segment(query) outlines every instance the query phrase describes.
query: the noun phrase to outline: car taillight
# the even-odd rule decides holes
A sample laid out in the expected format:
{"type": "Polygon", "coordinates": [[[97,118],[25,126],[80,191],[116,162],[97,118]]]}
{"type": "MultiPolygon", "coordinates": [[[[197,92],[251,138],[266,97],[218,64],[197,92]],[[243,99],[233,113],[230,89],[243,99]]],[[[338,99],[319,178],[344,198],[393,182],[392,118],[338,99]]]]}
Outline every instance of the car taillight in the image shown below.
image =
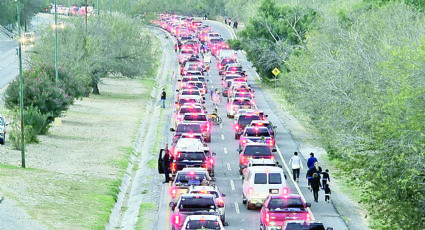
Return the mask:
{"type": "Polygon", "coordinates": [[[210,130],[210,123],[206,123],[206,131],[209,132],[210,130]]]}
{"type": "Polygon", "coordinates": [[[274,142],[273,139],[269,139],[268,144],[271,148],[272,147],[274,146],[274,142]]]}
{"type": "Polygon", "coordinates": [[[253,188],[252,187],[248,189],[249,194],[252,195],[253,193],[253,188]]]}
{"type": "Polygon", "coordinates": [[[247,165],[249,161],[249,159],[243,155],[242,155],[240,159],[241,164],[243,165],[247,165]]]}
{"type": "Polygon", "coordinates": [[[221,199],[218,199],[218,206],[220,207],[224,207],[224,202],[223,198],[219,198],[221,199]]]}
{"type": "Polygon", "coordinates": [[[235,125],[235,130],[239,130],[241,128],[237,125],[235,125]]]}
{"type": "Polygon", "coordinates": [[[204,168],[209,169],[209,167],[208,163],[204,163],[204,168]]]}
{"type": "Polygon", "coordinates": [[[173,223],[176,227],[177,226],[180,225],[181,219],[180,221],[180,216],[178,215],[174,215],[173,220],[174,218],[173,223]]]}
{"type": "Polygon", "coordinates": [[[306,220],[309,221],[311,220],[311,217],[309,213],[307,213],[306,216],[306,220]]]}
{"type": "Polygon", "coordinates": [[[177,193],[177,188],[172,188],[171,191],[171,195],[174,199],[176,197],[177,193]]]}
{"type": "Polygon", "coordinates": [[[288,193],[288,188],[283,188],[282,190],[282,194],[285,195],[289,194],[288,193]]]}
{"type": "Polygon", "coordinates": [[[173,162],[173,164],[172,162],[170,167],[172,172],[174,173],[176,170],[176,163],[173,162]]]}
{"type": "Polygon", "coordinates": [[[247,142],[247,140],[245,139],[244,140],[243,138],[242,143],[244,146],[247,142]]]}
{"type": "Polygon", "coordinates": [[[214,159],[212,158],[210,158],[209,162],[211,166],[214,165],[214,159]]]}
{"type": "Polygon", "coordinates": [[[270,216],[268,212],[265,214],[265,220],[268,225],[270,221],[270,216]]]}

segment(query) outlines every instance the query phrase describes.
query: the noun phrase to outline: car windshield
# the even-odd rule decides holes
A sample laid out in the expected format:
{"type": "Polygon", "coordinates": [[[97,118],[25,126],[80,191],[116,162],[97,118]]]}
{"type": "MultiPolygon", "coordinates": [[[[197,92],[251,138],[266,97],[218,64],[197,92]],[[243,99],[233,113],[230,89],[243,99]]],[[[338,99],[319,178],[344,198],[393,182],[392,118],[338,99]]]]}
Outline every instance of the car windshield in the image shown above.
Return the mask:
{"type": "Polygon", "coordinates": [[[186,115],[184,118],[185,121],[207,121],[206,115],[202,114],[200,115],[186,115]]]}
{"type": "Polygon", "coordinates": [[[203,77],[198,77],[198,80],[204,83],[206,83],[206,78],[202,76],[203,77]]]}
{"type": "Polygon", "coordinates": [[[177,160],[204,160],[205,158],[205,156],[203,152],[180,152],[178,155],[177,160]]]}
{"type": "Polygon", "coordinates": [[[235,97],[239,97],[252,99],[252,95],[249,93],[248,93],[239,92],[235,94],[235,97]]]}
{"type": "Polygon", "coordinates": [[[181,92],[183,93],[180,95],[200,95],[200,92],[196,90],[186,90],[181,92]]]}
{"type": "Polygon", "coordinates": [[[250,121],[257,120],[261,120],[261,118],[257,115],[241,115],[238,120],[238,124],[245,125],[245,126],[250,124],[252,122],[250,121]]]}
{"type": "Polygon", "coordinates": [[[181,50],[181,54],[192,54],[195,52],[193,50],[187,49],[183,49],[185,50],[181,50]]]}
{"type": "Polygon", "coordinates": [[[232,104],[235,105],[250,105],[252,104],[250,100],[239,99],[235,99],[232,104]]]}
{"type": "Polygon", "coordinates": [[[311,224],[293,223],[288,223],[286,229],[287,230],[325,230],[323,224],[311,224]]]}
{"type": "Polygon", "coordinates": [[[218,198],[219,196],[217,192],[215,191],[205,191],[207,190],[203,191],[202,190],[198,191],[192,191],[189,193],[198,194],[211,194],[215,197],[213,198],[218,198]]]}
{"type": "Polygon", "coordinates": [[[267,128],[260,128],[256,127],[254,128],[247,128],[245,132],[245,136],[252,137],[270,137],[270,134],[267,128]]]}
{"type": "Polygon", "coordinates": [[[188,198],[182,197],[181,200],[179,207],[180,211],[202,210],[208,211],[212,209],[213,210],[215,210],[215,205],[214,201],[212,197],[193,197],[188,198]]]}
{"type": "Polygon", "coordinates": [[[184,98],[186,99],[181,99],[179,100],[179,104],[182,105],[186,103],[197,103],[197,100],[193,98],[184,98]]]}
{"type": "Polygon", "coordinates": [[[197,81],[198,81],[198,78],[196,77],[186,77],[182,79],[182,82],[197,81]]]}
{"type": "Polygon", "coordinates": [[[200,185],[202,180],[206,179],[206,177],[205,173],[196,172],[198,173],[191,175],[188,173],[179,173],[175,180],[176,183],[183,183],[185,184],[190,182],[192,184],[196,185],[200,185]]]}
{"type": "Polygon", "coordinates": [[[178,126],[176,132],[187,133],[191,133],[189,132],[196,133],[202,133],[200,125],[196,124],[181,124],[179,125],[178,126]]]}
{"type": "Polygon", "coordinates": [[[253,156],[271,156],[272,154],[272,153],[269,147],[265,145],[263,146],[246,146],[244,153],[244,155],[253,156]]]}
{"type": "Polygon", "coordinates": [[[202,111],[200,107],[182,107],[180,110],[179,114],[191,113],[200,112],[202,111]]]}
{"type": "Polygon", "coordinates": [[[300,198],[271,198],[268,207],[271,210],[277,211],[275,210],[281,210],[289,208],[295,208],[304,209],[304,206],[300,198]]]}
{"type": "Polygon", "coordinates": [[[186,229],[195,229],[212,230],[217,230],[221,229],[219,222],[215,220],[192,220],[188,222],[185,228],[186,229]]]}

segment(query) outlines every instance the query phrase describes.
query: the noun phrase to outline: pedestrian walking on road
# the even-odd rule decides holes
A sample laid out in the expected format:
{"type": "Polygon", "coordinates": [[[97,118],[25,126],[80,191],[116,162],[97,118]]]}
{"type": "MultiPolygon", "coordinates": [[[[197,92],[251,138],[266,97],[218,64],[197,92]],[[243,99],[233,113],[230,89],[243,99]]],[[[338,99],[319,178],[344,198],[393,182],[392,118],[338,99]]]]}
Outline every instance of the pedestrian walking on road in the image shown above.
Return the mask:
{"type": "Polygon", "coordinates": [[[231,18],[229,16],[228,21],[228,25],[231,26],[231,18]]]}
{"type": "Polygon", "coordinates": [[[170,154],[168,148],[168,144],[166,144],[164,151],[164,155],[162,160],[162,164],[164,172],[165,179],[164,183],[168,183],[170,180],[169,174],[170,172],[169,168],[170,166],[170,154]]]}
{"type": "Polygon", "coordinates": [[[320,173],[322,174],[322,188],[325,189],[325,185],[327,185],[330,180],[329,170],[327,169],[326,168],[325,172],[320,173]]]}
{"type": "Polygon", "coordinates": [[[224,20],[226,25],[227,25],[227,16],[224,16],[224,20]]]}
{"type": "Polygon", "coordinates": [[[165,104],[166,96],[165,88],[163,88],[163,90],[161,94],[162,106],[162,108],[165,108],[165,104]]]}
{"type": "Polygon", "coordinates": [[[318,162],[316,162],[314,163],[312,168],[308,169],[306,176],[306,177],[308,180],[308,189],[310,190],[312,186],[311,187],[311,182],[313,178],[314,173],[316,173],[320,176],[321,171],[322,173],[322,169],[318,164],[318,162]]]}
{"type": "Polygon", "coordinates": [[[312,169],[310,168],[314,167],[314,163],[319,161],[317,160],[318,159],[314,157],[314,153],[310,153],[310,157],[307,162],[307,165],[308,169],[312,169]]]}
{"type": "Polygon", "coordinates": [[[299,157],[297,152],[294,152],[294,156],[290,159],[289,164],[291,165],[293,174],[293,180],[297,182],[299,182],[299,178],[300,170],[301,169],[303,168],[302,163],[300,157],[299,157]]]}
{"type": "Polygon", "coordinates": [[[234,25],[235,29],[238,29],[238,22],[236,21],[235,20],[234,25]]]}
{"type": "Polygon", "coordinates": [[[329,188],[329,184],[325,184],[324,186],[325,198],[325,202],[328,202],[329,204],[330,199],[331,189],[329,188]]]}
{"type": "Polygon", "coordinates": [[[313,176],[312,180],[311,181],[311,186],[313,191],[314,201],[317,202],[318,202],[318,193],[320,189],[321,186],[320,181],[320,177],[318,173],[314,173],[313,176]]]}

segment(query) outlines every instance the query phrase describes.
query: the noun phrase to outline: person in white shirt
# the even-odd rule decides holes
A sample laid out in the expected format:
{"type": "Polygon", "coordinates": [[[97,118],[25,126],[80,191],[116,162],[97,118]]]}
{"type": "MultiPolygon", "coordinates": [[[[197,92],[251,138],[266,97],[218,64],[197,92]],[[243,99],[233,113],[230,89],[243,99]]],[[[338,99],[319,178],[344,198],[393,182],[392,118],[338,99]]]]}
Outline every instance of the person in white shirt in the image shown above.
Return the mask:
{"type": "Polygon", "coordinates": [[[297,152],[294,152],[294,156],[290,159],[289,164],[291,165],[293,173],[293,180],[297,182],[299,182],[300,169],[302,169],[303,168],[302,163],[300,157],[299,157],[297,152]]]}

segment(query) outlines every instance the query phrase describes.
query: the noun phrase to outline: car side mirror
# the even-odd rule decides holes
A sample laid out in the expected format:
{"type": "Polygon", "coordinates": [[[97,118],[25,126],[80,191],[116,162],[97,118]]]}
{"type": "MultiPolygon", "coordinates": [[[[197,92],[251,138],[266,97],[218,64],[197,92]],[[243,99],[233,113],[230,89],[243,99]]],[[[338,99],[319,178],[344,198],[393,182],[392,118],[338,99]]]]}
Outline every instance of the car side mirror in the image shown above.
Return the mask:
{"type": "Polygon", "coordinates": [[[177,92],[179,92],[178,88],[176,91],[177,92]]]}
{"type": "Polygon", "coordinates": [[[216,153],[214,152],[212,152],[212,156],[216,156],[216,153]]]}
{"type": "Polygon", "coordinates": [[[216,178],[211,178],[211,181],[215,182],[216,180],[216,178]]]}
{"type": "Polygon", "coordinates": [[[311,203],[307,202],[306,205],[306,207],[311,207],[311,203]]]}
{"type": "Polygon", "coordinates": [[[273,152],[277,152],[277,149],[273,148],[272,151],[273,152]]]}
{"type": "Polygon", "coordinates": [[[273,129],[277,129],[277,126],[273,126],[273,129]]]}
{"type": "Polygon", "coordinates": [[[248,87],[251,87],[250,83],[249,85],[248,83],[248,87]]]}
{"type": "Polygon", "coordinates": [[[226,194],[222,194],[222,197],[226,197],[226,194]]]}
{"type": "Polygon", "coordinates": [[[172,132],[175,132],[175,129],[174,128],[170,128],[171,133],[172,132]]]}
{"type": "Polygon", "coordinates": [[[205,101],[202,101],[202,104],[205,104],[205,101]]]}
{"type": "Polygon", "coordinates": [[[229,226],[229,223],[228,222],[224,222],[223,225],[225,226],[229,226]]]}
{"type": "Polygon", "coordinates": [[[181,79],[178,79],[178,82],[181,82],[181,79]]]}
{"type": "Polygon", "coordinates": [[[326,230],[333,230],[333,228],[331,227],[327,227],[326,230]]]}
{"type": "MultiPolygon", "coordinates": [[[[283,168],[282,165],[276,165],[280,168],[283,168]]],[[[285,178],[286,178],[286,177],[285,176],[285,178]]]]}
{"type": "Polygon", "coordinates": [[[219,209],[220,208],[223,208],[224,207],[224,203],[222,203],[218,204],[219,209]]]}

